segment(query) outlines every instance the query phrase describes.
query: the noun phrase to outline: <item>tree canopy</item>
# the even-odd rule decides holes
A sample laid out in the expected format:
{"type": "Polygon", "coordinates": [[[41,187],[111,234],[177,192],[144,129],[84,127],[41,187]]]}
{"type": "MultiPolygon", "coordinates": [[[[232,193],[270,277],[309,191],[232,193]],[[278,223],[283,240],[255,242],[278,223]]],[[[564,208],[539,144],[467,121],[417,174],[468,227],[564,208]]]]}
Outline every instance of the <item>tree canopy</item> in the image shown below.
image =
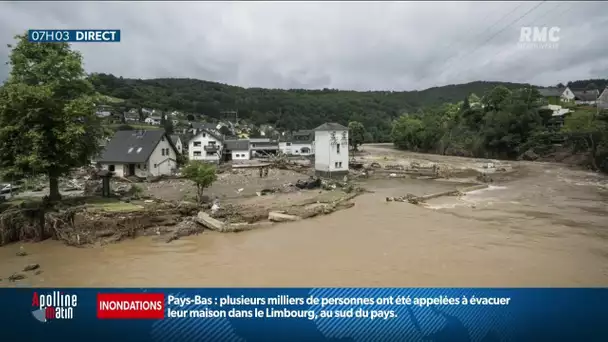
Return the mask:
{"type": "Polygon", "coordinates": [[[217,179],[216,170],[214,166],[208,163],[200,161],[192,160],[186,165],[182,171],[182,175],[188,179],[194,182],[197,188],[197,198],[199,202],[203,202],[203,195],[204,189],[212,185],[213,182],[217,179]]]}
{"type": "Polygon", "coordinates": [[[8,80],[0,89],[0,168],[5,174],[14,177],[35,173],[45,173],[50,177],[50,199],[59,199],[58,177],[68,172],[71,168],[85,165],[91,156],[99,151],[98,139],[104,134],[95,112],[95,91],[84,72],[80,53],[73,51],[67,43],[42,44],[29,42],[26,34],[15,37],[17,43],[13,47],[9,57],[10,73],[8,80]]]}
{"type": "Polygon", "coordinates": [[[349,145],[354,149],[352,150],[357,151],[359,146],[365,142],[366,136],[366,131],[364,126],[360,122],[356,121],[352,121],[348,123],[349,133],[349,141],[350,139],[349,145]]]}
{"type": "Polygon", "coordinates": [[[314,128],[326,122],[336,122],[346,125],[351,121],[358,121],[365,127],[371,140],[377,142],[390,142],[391,122],[404,113],[414,111],[425,106],[441,105],[446,102],[457,102],[472,93],[482,93],[498,84],[510,89],[520,88],[523,84],[492,82],[477,82],[433,88],[421,91],[371,91],[363,92],[328,89],[318,90],[245,88],[218,83],[192,79],[150,79],[146,80],[121,78],[108,74],[93,74],[90,79],[98,92],[105,95],[125,100],[125,105],[132,108],[147,107],[166,111],[173,110],[206,115],[214,119],[221,119],[224,111],[238,111],[240,119],[248,120],[256,125],[269,124],[282,131],[291,131],[314,128]]]}

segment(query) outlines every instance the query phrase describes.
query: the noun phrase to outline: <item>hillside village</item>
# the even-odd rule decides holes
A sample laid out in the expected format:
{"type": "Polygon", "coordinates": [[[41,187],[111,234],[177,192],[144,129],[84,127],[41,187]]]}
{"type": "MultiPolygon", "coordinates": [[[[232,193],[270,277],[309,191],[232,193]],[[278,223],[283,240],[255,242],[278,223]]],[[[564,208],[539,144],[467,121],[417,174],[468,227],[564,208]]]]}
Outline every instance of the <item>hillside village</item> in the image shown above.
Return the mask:
{"type": "MultiPolygon", "coordinates": [[[[97,115],[102,118],[107,126],[119,131],[114,136],[110,135],[101,142],[108,149],[113,149],[117,146],[130,146],[131,144],[124,141],[130,130],[135,131],[131,136],[144,135],[150,136],[161,134],[155,130],[165,131],[172,151],[160,152],[158,163],[152,163],[160,165],[165,156],[172,160],[171,165],[158,170],[142,169],[125,166],[125,171],[109,163],[120,162],[129,165],[139,165],[137,154],[126,154],[124,159],[112,160],[113,151],[94,161],[121,175],[167,175],[176,173],[178,156],[182,156],[184,160],[198,160],[218,164],[229,162],[234,163],[241,163],[256,159],[267,159],[277,155],[313,157],[316,151],[315,128],[290,132],[281,131],[269,124],[258,126],[244,120],[238,120],[238,112],[234,111],[226,112],[224,120],[216,120],[203,114],[184,113],[177,111],[164,112],[160,110],[147,108],[133,109],[121,113],[108,104],[99,107],[97,115]]],[[[565,119],[577,108],[589,108],[608,109],[608,87],[601,91],[597,89],[571,89],[567,87],[539,88],[539,92],[545,102],[541,109],[550,110],[552,118],[548,124],[555,129],[562,128],[565,119]]],[[[477,95],[471,94],[471,106],[481,106],[477,95]]],[[[346,127],[339,125],[336,131],[344,131],[346,127]]]]}

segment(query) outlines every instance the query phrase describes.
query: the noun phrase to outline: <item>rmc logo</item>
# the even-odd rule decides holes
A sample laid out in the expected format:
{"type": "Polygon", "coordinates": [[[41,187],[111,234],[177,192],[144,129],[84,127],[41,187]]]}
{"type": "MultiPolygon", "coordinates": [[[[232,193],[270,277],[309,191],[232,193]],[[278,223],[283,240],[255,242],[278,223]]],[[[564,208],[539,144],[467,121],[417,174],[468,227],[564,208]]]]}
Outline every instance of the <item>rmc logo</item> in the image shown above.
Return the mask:
{"type": "Polygon", "coordinates": [[[560,38],[559,36],[560,28],[558,27],[521,27],[520,32],[519,47],[524,48],[554,49],[558,47],[560,38]]]}

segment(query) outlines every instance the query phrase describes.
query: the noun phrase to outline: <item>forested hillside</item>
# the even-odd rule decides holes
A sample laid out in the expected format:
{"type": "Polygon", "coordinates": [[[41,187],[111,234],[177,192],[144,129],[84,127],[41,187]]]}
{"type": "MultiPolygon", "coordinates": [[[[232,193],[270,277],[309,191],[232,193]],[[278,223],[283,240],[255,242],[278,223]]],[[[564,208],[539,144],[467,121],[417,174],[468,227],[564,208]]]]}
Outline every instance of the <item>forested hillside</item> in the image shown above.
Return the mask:
{"type": "Polygon", "coordinates": [[[406,92],[379,91],[361,92],[326,89],[320,90],[293,90],[246,88],[193,79],[151,79],[147,80],[118,78],[107,74],[93,74],[90,79],[99,93],[125,100],[125,107],[130,108],[145,107],[202,114],[219,119],[222,111],[238,110],[240,118],[251,120],[255,124],[273,124],[284,130],[310,129],[327,121],[333,121],[345,124],[354,120],[362,123],[375,141],[390,141],[393,120],[402,114],[416,111],[423,107],[433,106],[461,101],[470,93],[481,95],[500,84],[510,89],[521,88],[523,84],[496,82],[480,82],[431,88],[426,90],[406,92]]]}

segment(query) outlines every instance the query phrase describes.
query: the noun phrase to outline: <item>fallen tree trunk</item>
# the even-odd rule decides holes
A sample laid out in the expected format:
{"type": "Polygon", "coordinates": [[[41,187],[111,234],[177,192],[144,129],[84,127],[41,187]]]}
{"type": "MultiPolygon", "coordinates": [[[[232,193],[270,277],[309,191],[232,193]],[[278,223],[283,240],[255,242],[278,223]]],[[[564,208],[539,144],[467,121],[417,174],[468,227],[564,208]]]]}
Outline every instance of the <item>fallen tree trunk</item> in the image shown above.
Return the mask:
{"type": "Polygon", "coordinates": [[[297,221],[301,219],[301,217],[293,215],[283,214],[285,213],[274,212],[270,212],[267,219],[273,222],[284,222],[297,221]]]}

